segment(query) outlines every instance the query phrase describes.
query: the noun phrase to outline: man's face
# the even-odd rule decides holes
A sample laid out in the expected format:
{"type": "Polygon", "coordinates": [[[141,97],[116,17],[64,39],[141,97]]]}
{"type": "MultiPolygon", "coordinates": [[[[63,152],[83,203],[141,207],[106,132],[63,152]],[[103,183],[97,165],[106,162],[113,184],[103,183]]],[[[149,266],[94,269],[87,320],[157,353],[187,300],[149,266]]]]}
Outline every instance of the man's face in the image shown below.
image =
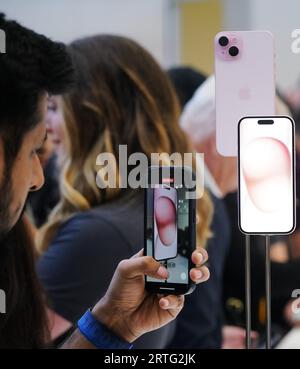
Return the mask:
{"type": "Polygon", "coordinates": [[[11,171],[10,186],[6,186],[10,178],[3,178],[4,170],[4,155],[3,142],[0,140],[0,189],[1,193],[0,204],[0,234],[6,233],[14,226],[21,215],[23,209],[29,192],[37,190],[41,188],[44,182],[44,176],[38,155],[38,151],[43,144],[46,138],[46,126],[44,122],[47,106],[47,96],[46,94],[40,99],[41,122],[25,135],[23,139],[22,145],[15,160],[11,171]],[[2,193],[4,189],[5,194],[2,193]]]}
{"type": "Polygon", "coordinates": [[[215,134],[213,134],[196,147],[197,151],[205,153],[205,164],[206,164],[223,195],[224,196],[231,192],[235,192],[237,189],[238,178],[237,169],[237,157],[224,157],[220,155],[217,151],[216,144],[216,139],[215,134]]]}
{"type": "Polygon", "coordinates": [[[64,120],[62,106],[62,101],[61,97],[57,96],[51,96],[48,100],[48,108],[46,116],[46,121],[47,131],[53,144],[55,152],[59,157],[63,156],[64,152],[64,141],[65,135],[63,125],[64,127],[64,120]]]}

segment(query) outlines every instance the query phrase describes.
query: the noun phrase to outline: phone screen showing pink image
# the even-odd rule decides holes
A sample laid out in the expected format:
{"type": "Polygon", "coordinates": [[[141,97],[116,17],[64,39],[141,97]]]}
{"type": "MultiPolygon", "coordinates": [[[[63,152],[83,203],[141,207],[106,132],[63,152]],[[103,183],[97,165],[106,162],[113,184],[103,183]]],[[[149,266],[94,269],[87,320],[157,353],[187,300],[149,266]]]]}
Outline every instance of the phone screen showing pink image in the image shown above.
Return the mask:
{"type": "Polygon", "coordinates": [[[292,120],[286,117],[258,118],[251,117],[242,119],[239,125],[239,221],[241,230],[246,233],[259,234],[284,234],[292,232],[294,228],[295,218],[295,203],[294,199],[295,195],[294,172],[294,129],[292,120]]]}
{"type": "Polygon", "coordinates": [[[153,253],[155,260],[165,260],[177,257],[177,192],[175,188],[163,185],[161,185],[154,189],[154,198],[153,205],[154,215],[153,219],[154,223],[153,228],[153,246],[154,248],[153,253]]]}

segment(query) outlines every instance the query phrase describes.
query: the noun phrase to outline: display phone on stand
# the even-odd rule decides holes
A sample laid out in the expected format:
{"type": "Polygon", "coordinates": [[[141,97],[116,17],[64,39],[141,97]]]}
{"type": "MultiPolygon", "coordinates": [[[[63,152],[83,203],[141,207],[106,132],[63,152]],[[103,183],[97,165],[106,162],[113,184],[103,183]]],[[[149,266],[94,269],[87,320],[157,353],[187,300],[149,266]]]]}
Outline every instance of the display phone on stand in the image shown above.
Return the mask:
{"type": "Polygon", "coordinates": [[[237,126],[240,119],[245,116],[266,116],[275,115],[275,83],[274,60],[274,43],[272,34],[267,31],[237,31],[235,32],[220,32],[215,37],[215,66],[216,100],[216,144],[218,152],[224,156],[237,156],[237,126]]]}
{"type": "Polygon", "coordinates": [[[295,227],[295,145],[294,122],[290,117],[282,116],[272,116],[268,117],[243,117],[238,124],[238,147],[239,155],[238,166],[239,188],[239,229],[246,234],[268,235],[292,233],[295,227]]]}
{"type": "Polygon", "coordinates": [[[169,273],[168,277],[165,281],[145,276],[146,288],[150,292],[166,294],[186,294],[192,292],[195,286],[190,277],[189,272],[194,266],[191,260],[191,256],[196,247],[196,190],[195,177],[193,171],[187,167],[177,167],[151,166],[148,170],[148,185],[145,191],[145,237],[144,254],[151,256],[165,266],[169,273]]]}

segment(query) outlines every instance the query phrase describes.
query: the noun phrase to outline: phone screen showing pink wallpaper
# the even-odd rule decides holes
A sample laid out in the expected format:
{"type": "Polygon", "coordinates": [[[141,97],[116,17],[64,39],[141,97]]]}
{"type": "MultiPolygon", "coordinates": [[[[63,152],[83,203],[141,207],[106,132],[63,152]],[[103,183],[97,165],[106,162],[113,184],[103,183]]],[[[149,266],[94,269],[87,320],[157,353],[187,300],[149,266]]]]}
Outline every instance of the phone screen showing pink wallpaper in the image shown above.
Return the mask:
{"type": "Polygon", "coordinates": [[[177,192],[175,188],[163,185],[162,185],[154,189],[154,228],[153,226],[154,233],[153,237],[154,243],[154,258],[157,260],[164,260],[177,257],[177,192]]]}
{"type": "Polygon", "coordinates": [[[239,221],[241,230],[246,233],[260,234],[258,233],[272,234],[276,233],[283,234],[292,232],[294,227],[294,209],[295,205],[294,196],[294,128],[292,120],[287,117],[258,118],[250,117],[242,120],[239,125],[239,221]]]}

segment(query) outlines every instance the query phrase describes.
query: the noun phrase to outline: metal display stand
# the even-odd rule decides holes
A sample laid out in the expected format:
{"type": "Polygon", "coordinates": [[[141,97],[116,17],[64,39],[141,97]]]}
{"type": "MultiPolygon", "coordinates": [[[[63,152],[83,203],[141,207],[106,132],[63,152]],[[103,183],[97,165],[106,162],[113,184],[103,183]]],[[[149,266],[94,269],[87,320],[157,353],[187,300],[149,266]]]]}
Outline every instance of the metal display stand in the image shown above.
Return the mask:
{"type": "MultiPolygon", "coordinates": [[[[246,249],[245,256],[245,288],[246,294],[245,298],[246,304],[246,348],[251,350],[251,254],[250,239],[250,235],[246,235],[246,240],[245,245],[246,249]]],[[[265,280],[266,302],[266,349],[271,349],[271,273],[270,250],[270,235],[265,235],[265,280]]]]}
{"type": "Polygon", "coordinates": [[[270,251],[270,236],[266,234],[265,239],[265,272],[266,294],[266,349],[271,349],[271,272],[270,251]]]}
{"type": "Polygon", "coordinates": [[[251,261],[250,240],[250,235],[246,235],[246,240],[245,267],[245,282],[246,300],[245,298],[246,304],[246,348],[249,349],[251,348],[251,261]]]}

